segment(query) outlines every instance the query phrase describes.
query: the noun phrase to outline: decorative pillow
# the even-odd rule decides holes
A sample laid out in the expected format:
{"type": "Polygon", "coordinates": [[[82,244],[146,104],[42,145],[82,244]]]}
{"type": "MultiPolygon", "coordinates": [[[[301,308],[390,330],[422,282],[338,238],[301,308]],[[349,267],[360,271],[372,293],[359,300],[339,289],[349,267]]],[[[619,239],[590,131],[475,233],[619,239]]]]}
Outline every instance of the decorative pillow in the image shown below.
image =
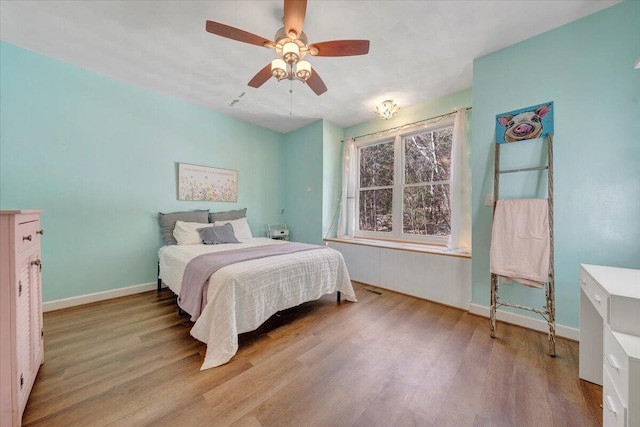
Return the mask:
{"type": "Polygon", "coordinates": [[[240,218],[240,219],[225,221],[217,221],[213,224],[217,227],[228,223],[232,225],[235,237],[241,242],[249,240],[253,238],[249,225],[246,218],[240,218]]]}
{"type": "Polygon", "coordinates": [[[234,234],[232,225],[228,223],[221,226],[213,226],[202,228],[198,228],[198,232],[203,241],[205,245],[225,244],[232,243],[240,243],[236,238],[234,234]]]}
{"type": "Polygon", "coordinates": [[[163,241],[165,245],[175,245],[177,242],[173,234],[175,224],[177,220],[186,222],[209,223],[208,218],[209,210],[195,210],[191,211],[178,212],[163,214],[165,213],[158,213],[159,224],[160,224],[163,241]]]}
{"type": "Polygon", "coordinates": [[[223,212],[209,213],[209,223],[213,223],[217,221],[227,221],[234,220],[246,217],[246,208],[238,210],[234,210],[223,212]]]}
{"type": "Polygon", "coordinates": [[[207,224],[192,222],[185,222],[177,220],[175,226],[173,233],[178,245],[202,244],[203,242],[201,237],[198,231],[198,229],[202,228],[213,227],[213,224],[207,224]]]}

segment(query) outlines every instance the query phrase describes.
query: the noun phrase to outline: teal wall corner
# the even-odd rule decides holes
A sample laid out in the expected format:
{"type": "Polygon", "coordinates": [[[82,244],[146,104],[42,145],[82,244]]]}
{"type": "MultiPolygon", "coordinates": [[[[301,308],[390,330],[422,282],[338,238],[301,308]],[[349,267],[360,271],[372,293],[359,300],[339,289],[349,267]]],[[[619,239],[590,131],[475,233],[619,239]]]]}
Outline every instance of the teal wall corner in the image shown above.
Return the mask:
{"type": "Polygon", "coordinates": [[[322,245],[323,181],[323,121],[320,120],[284,135],[283,142],[281,149],[282,154],[281,185],[280,191],[284,193],[285,220],[290,230],[290,238],[295,241],[322,245]]]}
{"type": "Polygon", "coordinates": [[[330,122],[323,120],[323,192],[322,215],[322,232],[323,238],[330,237],[335,237],[339,219],[339,212],[341,193],[342,169],[343,145],[343,138],[344,132],[342,128],[330,122]]]}

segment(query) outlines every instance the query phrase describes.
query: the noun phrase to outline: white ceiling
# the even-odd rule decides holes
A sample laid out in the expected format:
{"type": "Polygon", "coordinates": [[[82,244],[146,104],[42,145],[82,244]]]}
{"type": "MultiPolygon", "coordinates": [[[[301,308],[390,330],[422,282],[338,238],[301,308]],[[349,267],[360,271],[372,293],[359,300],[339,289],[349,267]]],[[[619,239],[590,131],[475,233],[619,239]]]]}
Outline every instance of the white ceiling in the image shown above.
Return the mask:
{"type": "Polygon", "coordinates": [[[319,97],[301,82],[270,80],[257,90],[246,83],[276,55],[272,50],[219,37],[205,31],[205,20],[217,21],[271,39],[282,25],[282,0],[226,1],[78,1],[26,1],[0,0],[0,38],[4,41],[117,79],[180,99],[284,133],[323,118],[343,127],[374,119],[374,104],[392,97],[402,108],[416,105],[471,87],[473,59],[552,29],[617,3],[620,0],[492,1],[349,1],[309,0],[304,28],[310,43],[342,39],[367,39],[371,42],[369,55],[353,57],[310,57],[310,61],[329,89],[319,97]]]}

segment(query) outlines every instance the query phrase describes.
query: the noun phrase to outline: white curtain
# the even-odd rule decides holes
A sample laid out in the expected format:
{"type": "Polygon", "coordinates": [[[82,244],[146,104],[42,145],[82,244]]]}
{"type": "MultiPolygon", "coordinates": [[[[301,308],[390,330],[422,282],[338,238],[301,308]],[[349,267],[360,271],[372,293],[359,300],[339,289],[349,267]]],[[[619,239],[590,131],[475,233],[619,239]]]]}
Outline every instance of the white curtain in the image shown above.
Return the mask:
{"type": "Polygon", "coordinates": [[[355,201],[356,171],[355,140],[352,138],[345,141],[343,157],[342,191],[340,216],[338,225],[337,236],[343,238],[347,238],[354,237],[356,222],[355,201]]]}
{"type": "Polygon", "coordinates": [[[467,140],[466,113],[466,107],[456,110],[454,121],[452,147],[451,184],[450,190],[451,198],[451,234],[447,246],[449,250],[471,251],[471,186],[469,160],[467,140]]]}

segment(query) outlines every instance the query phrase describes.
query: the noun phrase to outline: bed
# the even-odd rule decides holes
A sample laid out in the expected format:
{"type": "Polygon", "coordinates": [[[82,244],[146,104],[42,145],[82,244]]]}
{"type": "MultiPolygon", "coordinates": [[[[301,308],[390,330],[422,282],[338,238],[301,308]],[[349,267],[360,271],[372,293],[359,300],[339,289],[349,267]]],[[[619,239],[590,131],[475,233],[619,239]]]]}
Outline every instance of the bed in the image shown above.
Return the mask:
{"type": "MultiPolygon", "coordinates": [[[[324,295],[337,292],[348,301],[356,302],[356,297],[342,255],[334,249],[324,246],[315,247],[287,254],[275,255],[238,262],[221,267],[211,275],[203,291],[205,302],[191,330],[191,336],[208,345],[201,370],[226,364],[238,351],[238,334],[255,330],[270,317],[279,311],[318,299],[324,295]]],[[[187,267],[194,258],[223,256],[225,252],[251,251],[260,248],[280,250],[273,245],[293,245],[285,241],[251,237],[245,234],[237,243],[219,244],[168,244],[159,248],[159,284],[163,283],[181,298],[191,284],[183,281],[187,267]]]]}

